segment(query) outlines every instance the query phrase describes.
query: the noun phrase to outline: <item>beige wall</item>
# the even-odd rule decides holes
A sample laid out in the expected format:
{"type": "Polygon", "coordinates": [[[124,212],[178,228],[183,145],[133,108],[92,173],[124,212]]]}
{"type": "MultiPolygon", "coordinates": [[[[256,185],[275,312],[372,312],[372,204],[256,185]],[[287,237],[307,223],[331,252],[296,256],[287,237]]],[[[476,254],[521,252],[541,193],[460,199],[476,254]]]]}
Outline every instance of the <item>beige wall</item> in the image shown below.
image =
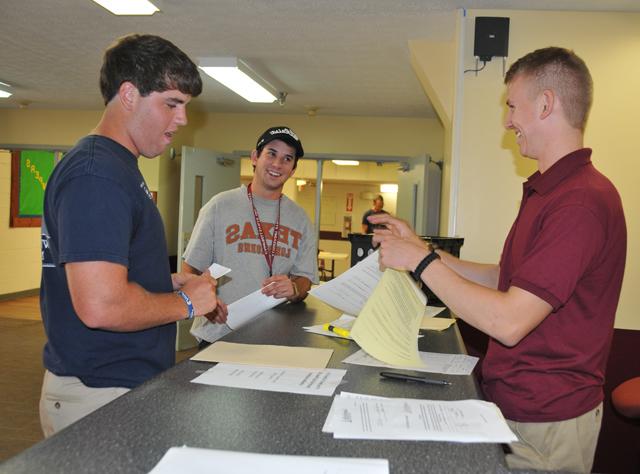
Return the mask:
{"type": "MultiPolygon", "coordinates": [[[[640,286],[640,252],[635,244],[640,240],[640,188],[636,182],[640,172],[634,138],[640,118],[640,97],[637,86],[637,78],[640,72],[640,15],[628,13],[593,13],[526,11],[468,11],[463,23],[465,41],[462,46],[464,67],[469,69],[476,64],[472,56],[475,16],[507,16],[511,18],[508,65],[519,57],[535,49],[551,45],[573,48],[586,62],[594,78],[595,98],[585,138],[585,145],[594,148],[593,163],[613,181],[622,196],[628,227],[628,254],[624,284],[616,321],[617,328],[640,329],[640,293],[632,289],[640,286]]],[[[459,138],[459,153],[446,148],[444,154],[460,160],[460,176],[457,184],[459,203],[456,216],[457,234],[465,238],[462,257],[479,261],[496,262],[502,249],[502,243],[516,215],[521,196],[521,184],[536,168],[535,163],[519,156],[513,134],[505,131],[502,124],[506,112],[501,60],[495,57],[478,76],[470,72],[464,75],[461,91],[461,122],[454,132],[459,138]]]]}
{"type": "Polygon", "coordinates": [[[40,228],[9,228],[10,208],[11,154],[7,151],[0,150],[0,294],[14,293],[39,287],[40,283],[41,260],[40,255],[40,228]]]}
{"type": "MultiPolygon", "coordinates": [[[[312,153],[391,155],[405,155],[410,156],[429,153],[436,159],[441,159],[443,148],[441,126],[437,120],[420,119],[349,117],[309,117],[305,115],[289,115],[203,114],[191,113],[189,125],[178,133],[173,145],[179,155],[182,144],[226,152],[252,149],[259,134],[271,125],[284,123],[291,126],[301,135],[306,151],[312,153]]],[[[0,145],[20,144],[70,147],[80,138],[90,132],[100,119],[101,111],[40,110],[35,109],[0,109],[0,145]]],[[[0,177],[2,185],[0,209],[0,244],[5,251],[0,262],[0,295],[38,288],[40,275],[40,242],[38,229],[9,229],[8,220],[10,162],[4,156],[0,161],[0,177]]],[[[158,192],[158,205],[164,221],[168,248],[172,254],[177,245],[180,157],[171,159],[166,152],[158,159],[140,159],[140,166],[150,189],[158,192]]],[[[382,177],[376,169],[367,174],[367,179],[375,180],[382,177]]],[[[361,203],[354,202],[357,212],[361,203]]],[[[327,173],[332,174],[330,165],[327,173]]]]}

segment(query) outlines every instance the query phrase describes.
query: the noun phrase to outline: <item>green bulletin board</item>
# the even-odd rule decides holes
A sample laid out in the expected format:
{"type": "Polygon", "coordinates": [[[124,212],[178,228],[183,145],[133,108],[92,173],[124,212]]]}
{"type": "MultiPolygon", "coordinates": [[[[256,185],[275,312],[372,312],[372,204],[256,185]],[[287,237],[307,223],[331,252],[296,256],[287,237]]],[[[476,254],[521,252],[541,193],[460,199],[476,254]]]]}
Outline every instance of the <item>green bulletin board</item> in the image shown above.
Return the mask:
{"type": "Polygon", "coordinates": [[[12,182],[11,205],[11,227],[33,227],[40,226],[40,217],[43,211],[44,192],[46,184],[55,165],[56,157],[56,152],[47,150],[21,150],[12,152],[12,182]]]}

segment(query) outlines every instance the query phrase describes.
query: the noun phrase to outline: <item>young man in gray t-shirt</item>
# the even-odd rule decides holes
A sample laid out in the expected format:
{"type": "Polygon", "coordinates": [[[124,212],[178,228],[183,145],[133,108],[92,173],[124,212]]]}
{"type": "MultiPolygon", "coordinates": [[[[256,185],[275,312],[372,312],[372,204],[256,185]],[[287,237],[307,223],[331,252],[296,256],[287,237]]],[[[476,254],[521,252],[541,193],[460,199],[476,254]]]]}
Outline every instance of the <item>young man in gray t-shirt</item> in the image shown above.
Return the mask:
{"type": "MultiPolygon", "coordinates": [[[[317,282],[317,245],[311,224],[304,210],[282,193],[285,182],[293,175],[299,159],[304,153],[300,140],[289,127],[271,127],[261,135],[251,155],[254,173],[251,184],[217,194],[201,209],[183,259],[183,271],[199,274],[215,263],[231,268],[232,272],[219,281],[218,292],[220,299],[230,304],[262,287],[265,295],[296,301],[304,300],[313,282],[317,282]]],[[[230,331],[221,315],[211,315],[195,319],[191,332],[200,338],[212,342],[230,331]]]]}

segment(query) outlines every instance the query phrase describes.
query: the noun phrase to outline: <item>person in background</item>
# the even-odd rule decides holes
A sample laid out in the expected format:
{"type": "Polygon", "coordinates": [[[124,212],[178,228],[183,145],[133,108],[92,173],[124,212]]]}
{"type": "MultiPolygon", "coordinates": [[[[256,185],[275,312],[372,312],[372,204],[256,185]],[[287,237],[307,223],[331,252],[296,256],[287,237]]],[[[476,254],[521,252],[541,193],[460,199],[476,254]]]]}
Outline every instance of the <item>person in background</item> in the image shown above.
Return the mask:
{"type": "MultiPolygon", "coordinates": [[[[288,126],[271,127],[259,137],[251,156],[254,173],[251,184],[217,194],[201,209],[183,258],[183,271],[199,274],[215,263],[231,268],[232,272],[221,280],[218,289],[220,299],[229,304],[261,288],[265,295],[296,302],[304,299],[313,282],[317,284],[317,245],[312,226],[304,210],[282,193],[286,181],[294,174],[298,161],[304,154],[301,140],[288,126]]],[[[221,312],[217,316],[196,318],[191,331],[205,345],[231,332],[225,323],[226,315],[221,312]]]]}
{"type": "Polygon", "coordinates": [[[505,459],[510,468],[591,472],[601,422],[605,369],[612,338],[614,321],[624,273],[627,235],[622,203],[615,186],[591,163],[592,150],[583,146],[583,135],[592,99],[592,78],[586,65],[574,52],[552,46],[528,54],[516,61],[506,74],[508,116],[505,128],[514,132],[521,154],[537,161],[538,170],[524,184],[520,211],[508,235],[498,265],[480,264],[460,260],[421,241],[406,223],[388,216],[370,216],[371,222],[386,224],[387,230],[376,230],[373,240],[380,245],[380,263],[385,266],[411,271],[415,278],[423,281],[455,314],[491,337],[482,369],[484,395],[499,406],[518,439],[505,459]]]}
{"type": "Polygon", "coordinates": [[[219,310],[215,293],[216,281],[209,275],[171,274],[162,220],[139,168],[138,156],[152,158],[162,153],[180,126],[187,124],[186,104],[202,91],[202,83],[196,66],[181,50],[165,39],[149,35],[131,35],[122,38],[106,51],[100,74],[100,86],[106,107],[97,127],[73,147],[55,168],[46,187],[42,228],[41,312],[47,339],[43,356],[45,372],[40,403],[41,424],[45,436],[51,435],[175,364],[176,321],[219,310]]]}
{"type": "Polygon", "coordinates": [[[384,200],[382,195],[377,195],[373,200],[373,207],[365,212],[362,219],[362,233],[367,234],[373,233],[374,228],[382,228],[385,226],[373,224],[367,218],[372,215],[383,214],[389,214],[383,209],[384,205],[384,200]]]}

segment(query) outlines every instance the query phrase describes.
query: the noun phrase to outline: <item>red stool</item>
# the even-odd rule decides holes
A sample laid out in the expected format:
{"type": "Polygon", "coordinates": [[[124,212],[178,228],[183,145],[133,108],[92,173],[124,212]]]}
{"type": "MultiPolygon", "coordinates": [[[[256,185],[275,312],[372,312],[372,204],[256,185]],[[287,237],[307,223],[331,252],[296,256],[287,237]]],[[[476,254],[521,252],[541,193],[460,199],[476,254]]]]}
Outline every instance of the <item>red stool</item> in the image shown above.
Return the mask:
{"type": "Polygon", "coordinates": [[[631,418],[640,418],[640,377],[635,377],[624,382],[615,388],[612,392],[612,404],[618,412],[624,416],[631,418]]]}

